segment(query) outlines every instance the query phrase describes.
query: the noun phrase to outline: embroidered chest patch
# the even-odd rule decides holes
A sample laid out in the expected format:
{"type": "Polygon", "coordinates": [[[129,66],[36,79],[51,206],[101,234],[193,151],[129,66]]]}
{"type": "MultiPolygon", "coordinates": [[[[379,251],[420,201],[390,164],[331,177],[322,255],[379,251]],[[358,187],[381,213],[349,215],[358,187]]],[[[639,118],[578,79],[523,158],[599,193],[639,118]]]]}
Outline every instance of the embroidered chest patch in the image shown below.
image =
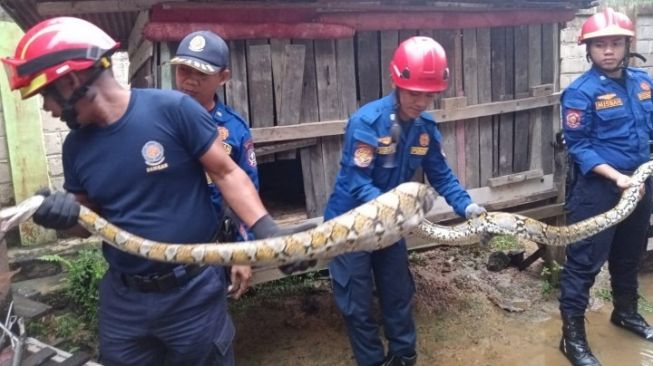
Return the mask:
{"type": "Polygon", "coordinates": [[[565,123],[568,128],[573,129],[580,127],[581,117],[582,117],[582,113],[580,110],[570,109],[566,111],[565,119],[565,123]]]}
{"type": "Polygon", "coordinates": [[[359,167],[365,168],[370,166],[373,158],[373,147],[369,145],[365,144],[359,143],[356,148],[354,155],[354,164],[359,167]]]}
{"type": "Polygon", "coordinates": [[[163,145],[156,141],[152,140],[145,143],[141,149],[141,153],[146,165],[147,165],[146,170],[148,173],[165,169],[169,166],[165,161],[164,149],[163,145]]]}
{"type": "Polygon", "coordinates": [[[218,132],[220,137],[222,141],[226,141],[229,135],[229,131],[227,128],[223,127],[219,126],[221,127],[218,127],[218,132]]]}
{"type": "Polygon", "coordinates": [[[623,105],[623,100],[614,93],[609,93],[602,95],[598,96],[595,102],[595,109],[598,110],[617,107],[623,105]]]}
{"type": "Polygon", "coordinates": [[[410,152],[410,154],[415,155],[426,155],[426,154],[428,151],[428,147],[422,147],[412,146],[410,152]]]}
{"type": "Polygon", "coordinates": [[[419,137],[419,142],[420,146],[424,147],[429,145],[430,139],[428,133],[421,133],[419,137]]]}

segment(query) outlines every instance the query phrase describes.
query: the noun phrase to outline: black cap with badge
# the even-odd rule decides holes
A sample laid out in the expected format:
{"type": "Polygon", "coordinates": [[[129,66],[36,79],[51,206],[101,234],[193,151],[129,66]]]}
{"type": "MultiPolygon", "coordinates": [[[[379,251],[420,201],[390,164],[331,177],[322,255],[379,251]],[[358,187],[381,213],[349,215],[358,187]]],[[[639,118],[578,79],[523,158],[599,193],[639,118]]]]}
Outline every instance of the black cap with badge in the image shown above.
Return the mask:
{"type": "Polygon", "coordinates": [[[225,67],[229,65],[229,50],[225,41],[218,35],[210,31],[198,31],[188,34],[180,43],[175,56],[170,62],[171,64],[182,65],[186,65],[206,74],[215,74],[225,67]]]}

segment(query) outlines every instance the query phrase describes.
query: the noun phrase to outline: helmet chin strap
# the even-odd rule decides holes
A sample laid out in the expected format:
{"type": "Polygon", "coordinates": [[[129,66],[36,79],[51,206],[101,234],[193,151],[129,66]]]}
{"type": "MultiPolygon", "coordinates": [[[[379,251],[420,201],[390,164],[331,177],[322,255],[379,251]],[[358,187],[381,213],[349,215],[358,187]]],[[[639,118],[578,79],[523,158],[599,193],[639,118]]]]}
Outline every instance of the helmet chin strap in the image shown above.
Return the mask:
{"type": "Polygon", "coordinates": [[[101,74],[108,66],[102,64],[94,67],[95,72],[79,87],[75,89],[70,97],[66,100],[56,88],[53,92],[53,97],[62,109],[61,116],[61,120],[65,122],[68,127],[72,130],[78,129],[82,126],[77,119],[78,113],[75,108],[75,104],[86,95],[91,85],[101,74]]]}

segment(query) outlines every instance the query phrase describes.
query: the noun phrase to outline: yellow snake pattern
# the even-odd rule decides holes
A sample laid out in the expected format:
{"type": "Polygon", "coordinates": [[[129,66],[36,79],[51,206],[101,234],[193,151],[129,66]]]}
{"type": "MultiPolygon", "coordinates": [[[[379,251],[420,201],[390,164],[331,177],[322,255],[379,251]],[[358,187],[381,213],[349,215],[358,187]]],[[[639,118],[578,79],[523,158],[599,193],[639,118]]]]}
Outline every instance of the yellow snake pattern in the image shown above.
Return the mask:
{"type": "Polygon", "coordinates": [[[622,221],[635,209],[639,199],[639,187],[653,172],[653,160],[639,167],[632,176],[637,185],[625,190],[616,206],[607,212],[568,226],[552,226],[521,215],[499,212],[491,212],[457,225],[448,227],[434,224],[423,219],[430,209],[435,198],[435,193],[431,187],[416,182],[404,183],[375,199],[307,231],[280,237],[237,243],[210,243],[182,244],[155,242],[128,233],[111,224],[86,207],[82,206],[78,222],[88,230],[122,251],[156,261],[183,263],[230,265],[245,264],[268,265],[281,265],[296,261],[333,257],[346,252],[376,250],[389,246],[410,233],[435,242],[450,245],[464,245],[477,243],[483,234],[498,235],[511,235],[547,245],[560,246],[567,245],[595,234],[622,221]]]}
{"type": "Polygon", "coordinates": [[[174,244],[151,241],[123,231],[84,206],[80,209],[79,223],[89,231],[96,234],[108,243],[125,252],[153,260],[166,262],[231,265],[244,264],[271,265],[280,265],[296,261],[320,258],[329,258],[345,252],[365,250],[374,250],[392,245],[420,223],[424,216],[430,209],[435,198],[434,189],[419,183],[405,183],[367,203],[351,210],[310,230],[285,236],[245,242],[229,243],[174,244]]]}

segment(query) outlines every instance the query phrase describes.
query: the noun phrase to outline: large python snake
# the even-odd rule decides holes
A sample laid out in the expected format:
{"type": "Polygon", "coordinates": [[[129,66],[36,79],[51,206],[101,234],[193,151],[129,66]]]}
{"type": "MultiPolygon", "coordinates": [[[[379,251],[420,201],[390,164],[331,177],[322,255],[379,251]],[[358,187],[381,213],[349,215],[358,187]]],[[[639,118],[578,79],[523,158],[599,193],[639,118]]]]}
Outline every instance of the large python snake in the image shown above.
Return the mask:
{"type": "MultiPolygon", "coordinates": [[[[78,221],[82,226],[108,243],[125,252],[153,260],[166,262],[232,265],[239,264],[280,265],[307,259],[329,258],[346,252],[376,250],[389,246],[410,233],[442,244],[459,245],[477,243],[482,235],[512,235],[546,245],[563,246],[593,235],[624,220],[635,208],[640,198],[639,187],[653,172],[653,161],[649,161],[638,168],[633,175],[633,186],[625,190],[616,206],[604,213],[568,226],[552,226],[521,215],[499,212],[491,212],[454,226],[441,226],[422,219],[432,206],[436,194],[431,187],[415,182],[405,183],[371,201],[307,231],[280,237],[237,243],[209,243],[187,244],[162,243],[148,240],[126,232],[113,225],[86,207],[82,206],[78,221]]],[[[34,196],[17,206],[0,211],[0,230],[5,230],[12,225],[29,218],[43,200],[43,196],[34,196]]]]}

